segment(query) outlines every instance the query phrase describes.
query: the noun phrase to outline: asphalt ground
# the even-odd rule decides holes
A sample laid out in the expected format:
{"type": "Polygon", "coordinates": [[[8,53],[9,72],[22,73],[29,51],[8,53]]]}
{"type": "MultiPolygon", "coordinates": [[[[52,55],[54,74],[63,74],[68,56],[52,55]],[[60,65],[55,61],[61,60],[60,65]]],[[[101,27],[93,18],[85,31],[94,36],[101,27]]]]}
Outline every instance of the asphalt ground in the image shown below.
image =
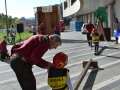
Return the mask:
{"type": "MultiPolygon", "coordinates": [[[[94,46],[91,51],[91,49],[88,45],[86,40],[86,36],[85,34],[81,34],[81,32],[77,31],[79,32],[71,31],[68,30],[64,32],[61,32],[61,37],[63,42],[62,46],[61,46],[54,50],[48,50],[48,52],[42,57],[46,60],[52,62],[53,57],[56,53],[61,52],[63,52],[67,54],[69,58],[68,65],[65,67],[68,68],[70,70],[70,74],[69,72],[71,79],[73,85],[78,78],[83,69],[82,63],[83,61],[87,61],[92,58],[94,61],[98,61],[98,64],[99,68],[89,69],[82,82],[78,90],[120,90],[120,44],[115,44],[115,41],[113,40],[107,42],[103,41],[100,41],[99,55],[97,56],[94,55],[94,46]]],[[[0,90],[21,90],[21,88],[14,73],[10,67],[9,62],[11,61],[7,60],[3,62],[0,61],[0,90]]],[[[47,83],[47,71],[46,69],[42,69],[36,66],[33,66],[33,71],[36,79],[37,85],[37,90],[51,90],[47,83]]],[[[12,45],[8,45],[7,47],[10,52],[12,45]]]]}

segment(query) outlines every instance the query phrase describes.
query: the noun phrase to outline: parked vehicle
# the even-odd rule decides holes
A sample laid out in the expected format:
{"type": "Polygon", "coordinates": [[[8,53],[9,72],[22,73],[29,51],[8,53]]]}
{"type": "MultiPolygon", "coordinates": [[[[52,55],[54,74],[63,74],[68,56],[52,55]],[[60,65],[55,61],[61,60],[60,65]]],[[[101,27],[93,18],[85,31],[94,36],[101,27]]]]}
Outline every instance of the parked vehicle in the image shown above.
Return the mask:
{"type": "Polygon", "coordinates": [[[60,20],[60,28],[63,33],[65,29],[65,27],[64,20],[60,20]]]}
{"type": "Polygon", "coordinates": [[[81,28],[81,32],[82,34],[86,34],[86,30],[85,25],[88,23],[84,23],[81,28]]]}

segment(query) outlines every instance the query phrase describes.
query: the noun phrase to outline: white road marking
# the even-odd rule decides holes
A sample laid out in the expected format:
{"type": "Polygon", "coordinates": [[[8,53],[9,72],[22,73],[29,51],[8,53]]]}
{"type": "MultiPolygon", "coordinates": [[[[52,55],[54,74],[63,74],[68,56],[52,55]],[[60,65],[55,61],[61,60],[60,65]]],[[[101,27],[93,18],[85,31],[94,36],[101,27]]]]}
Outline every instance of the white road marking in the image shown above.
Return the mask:
{"type": "MultiPolygon", "coordinates": [[[[9,79],[0,81],[0,84],[2,84],[12,81],[16,81],[18,79],[14,78],[9,79]]],[[[115,64],[120,62],[120,60],[118,61],[113,62],[100,66],[100,68],[102,68],[115,64]]],[[[37,88],[41,88],[45,86],[47,86],[49,85],[45,82],[43,82],[39,85],[37,85],[37,88]]],[[[67,65],[67,67],[77,64],[79,64],[83,62],[84,61],[81,61],[67,65]]],[[[81,74],[79,73],[81,72],[70,75],[71,78],[73,78],[81,74]]],[[[34,73],[34,75],[38,75],[46,72],[48,71],[46,69],[45,71],[34,73]]],[[[105,57],[107,56],[101,56],[99,57],[93,58],[93,60],[98,59],[105,57]]],[[[108,54],[108,56],[120,53],[120,52],[118,52],[114,53],[108,54]]],[[[90,72],[90,71],[91,70],[87,71],[90,72]]]]}
{"type": "MultiPolygon", "coordinates": [[[[85,53],[85,54],[77,55],[72,57],[69,57],[69,59],[75,58],[76,57],[84,56],[85,55],[91,54],[95,52],[85,53]]],[[[79,64],[82,63],[83,61],[80,61],[80,63],[79,62],[73,63],[72,64],[69,64],[67,65],[67,68],[68,66],[75,65],[75,64],[79,64]]],[[[0,73],[5,73],[5,72],[9,72],[13,70],[1,71],[0,73]]],[[[10,64],[3,64],[3,65],[0,65],[0,67],[5,66],[10,64]]],[[[77,52],[77,51],[73,51],[73,52],[68,52],[68,53],[66,53],[67,55],[69,53],[77,52]]],[[[111,49],[107,49],[103,51],[106,51],[111,49]]],[[[78,50],[78,51],[83,51],[83,50],[78,50]]],[[[84,50],[88,50],[88,49],[84,49],[84,50]]],[[[120,46],[117,46],[120,47],[120,46]]],[[[47,58],[47,57],[44,57],[47,58]]],[[[99,58],[97,57],[97,58],[99,58]]],[[[116,48],[117,48],[117,47],[116,48]]],[[[90,49],[90,48],[89,48],[90,49]]],[[[49,56],[48,56],[49,57],[49,56]]],[[[38,72],[39,73],[39,72],[38,72]]],[[[43,73],[44,73],[44,72],[43,73]]]]}

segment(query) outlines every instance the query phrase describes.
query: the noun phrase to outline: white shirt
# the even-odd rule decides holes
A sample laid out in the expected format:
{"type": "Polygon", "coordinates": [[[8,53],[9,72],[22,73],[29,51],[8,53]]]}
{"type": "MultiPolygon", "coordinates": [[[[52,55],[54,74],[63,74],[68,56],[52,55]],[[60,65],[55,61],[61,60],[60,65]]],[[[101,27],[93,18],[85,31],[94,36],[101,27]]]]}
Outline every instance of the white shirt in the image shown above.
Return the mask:
{"type": "Polygon", "coordinates": [[[116,23],[114,23],[114,30],[120,30],[120,22],[116,23]]]}
{"type": "Polygon", "coordinates": [[[35,32],[35,26],[33,26],[31,27],[33,32],[35,32]]]}
{"type": "Polygon", "coordinates": [[[67,80],[67,85],[69,89],[69,90],[73,90],[73,87],[71,81],[69,74],[68,73],[67,80]]]}

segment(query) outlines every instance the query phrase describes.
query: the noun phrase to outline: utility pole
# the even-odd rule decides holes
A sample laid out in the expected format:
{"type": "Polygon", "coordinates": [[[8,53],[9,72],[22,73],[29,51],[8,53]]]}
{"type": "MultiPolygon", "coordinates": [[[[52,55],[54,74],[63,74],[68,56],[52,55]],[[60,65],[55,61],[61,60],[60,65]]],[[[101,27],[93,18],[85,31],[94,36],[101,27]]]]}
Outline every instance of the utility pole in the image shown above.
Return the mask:
{"type": "Polygon", "coordinates": [[[32,8],[34,9],[35,21],[34,25],[35,27],[36,30],[36,13],[37,15],[36,11],[36,7],[32,8]]]}
{"type": "Polygon", "coordinates": [[[5,4],[6,16],[6,23],[7,33],[7,37],[8,35],[8,24],[7,13],[7,7],[6,0],[5,0],[5,4]]]}

